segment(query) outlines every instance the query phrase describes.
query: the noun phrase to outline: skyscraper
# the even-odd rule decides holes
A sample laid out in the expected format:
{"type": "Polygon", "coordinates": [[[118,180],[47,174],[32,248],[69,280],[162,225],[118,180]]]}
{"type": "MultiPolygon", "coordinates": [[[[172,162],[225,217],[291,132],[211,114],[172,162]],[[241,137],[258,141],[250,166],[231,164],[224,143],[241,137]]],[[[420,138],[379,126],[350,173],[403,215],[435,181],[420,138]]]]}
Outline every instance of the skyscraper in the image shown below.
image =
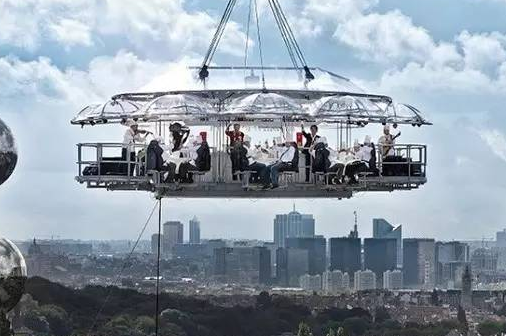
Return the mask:
{"type": "MultiPolygon", "coordinates": [[[[156,233],[157,234],[153,234],[151,238],[151,253],[153,254],[157,254],[158,252],[158,242],[159,236],[161,239],[162,244],[163,242],[163,235],[160,235],[156,233]]],[[[163,247],[161,246],[160,246],[161,248],[163,247]]]]}
{"type": "Polygon", "coordinates": [[[395,227],[389,223],[389,222],[382,218],[373,218],[373,238],[391,238],[396,239],[397,245],[397,267],[401,268],[402,264],[402,225],[395,227]]]}
{"type": "Polygon", "coordinates": [[[455,288],[456,283],[460,283],[460,280],[465,267],[469,261],[469,247],[467,244],[456,241],[451,242],[437,242],[435,251],[436,255],[436,284],[443,288],[455,288]]]}
{"type": "Polygon", "coordinates": [[[383,282],[383,272],[395,270],[397,266],[397,239],[388,239],[366,238],[364,241],[364,268],[373,271],[376,275],[378,283],[378,288],[383,282]]]}
{"type": "Polygon", "coordinates": [[[274,220],[274,242],[277,247],[285,247],[285,239],[295,237],[313,237],[315,230],[315,221],[312,215],[301,214],[296,211],[294,206],[293,211],[287,214],[277,214],[274,220]]]}
{"type": "Polygon", "coordinates": [[[339,270],[346,273],[353,275],[356,271],[361,270],[361,240],[358,238],[349,238],[343,237],[341,238],[330,238],[330,271],[339,270]]]}
{"type": "Polygon", "coordinates": [[[293,248],[307,250],[308,252],[308,274],[313,275],[322,274],[326,269],[326,239],[322,237],[314,237],[312,238],[286,238],[285,244],[287,248],[293,248]]]}
{"type": "Polygon", "coordinates": [[[235,282],[245,284],[266,284],[270,283],[271,276],[270,255],[270,251],[264,247],[223,247],[214,250],[214,273],[217,278],[225,282],[235,282]]]}
{"type": "Polygon", "coordinates": [[[403,274],[404,286],[410,288],[415,288],[432,289],[435,285],[435,243],[434,239],[403,239],[403,274]]]}
{"type": "Polygon", "coordinates": [[[196,215],[189,223],[189,243],[192,244],[200,244],[200,222],[197,218],[196,215]]]}
{"type": "Polygon", "coordinates": [[[183,243],[183,230],[184,228],[182,223],[178,221],[169,221],[163,224],[163,253],[166,255],[171,255],[173,251],[174,245],[183,243]]]}
{"type": "Polygon", "coordinates": [[[278,285],[282,286],[299,287],[299,280],[301,276],[308,273],[309,265],[308,250],[293,248],[278,248],[276,252],[276,276],[278,285]]]}
{"type": "Polygon", "coordinates": [[[503,229],[503,230],[496,233],[496,247],[501,248],[506,248],[506,229],[503,229]]]}

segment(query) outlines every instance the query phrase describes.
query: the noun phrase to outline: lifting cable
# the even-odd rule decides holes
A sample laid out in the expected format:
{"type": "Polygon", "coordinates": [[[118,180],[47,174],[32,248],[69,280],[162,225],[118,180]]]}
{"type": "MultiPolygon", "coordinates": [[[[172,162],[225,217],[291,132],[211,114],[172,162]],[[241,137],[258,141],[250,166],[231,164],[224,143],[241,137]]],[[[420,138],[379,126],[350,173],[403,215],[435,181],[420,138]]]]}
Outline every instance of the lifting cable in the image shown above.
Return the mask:
{"type": "Polygon", "coordinates": [[[254,5],[256,20],[257,35],[259,52],[260,59],[261,65],[262,83],[262,87],[265,91],[266,87],[265,82],[264,65],[263,58],[262,43],[260,31],[259,18],[258,11],[257,0],[252,0],[254,1],[254,5]]]}
{"type": "Polygon", "coordinates": [[[158,228],[157,251],[157,263],[156,286],[156,294],[155,317],[155,336],[159,336],[159,299],[160,293],[159,289],[160,271],[161,246],[161,233],[162,211],[162,198],[158,198],[158,228]]]}
{"type": "Polygon", "coordinates": [[[275,10],[271,1],[269,1],[269,5],[273,14],[277,24],[280,31],[281,36],[284,42],[288,52],[290,58],[294,67],[295,68],[299,69],[300,67],[295,56],[293,49],[288,38],[283,28],[282,30],[282,25],[280,19],[277,14],[276,10],[275,10]]]}
{"type": "Polygon", "coordinates": [[[91,336],[94,329],[97,323],[98,319],[102,313],[112,294],[112,290],[116,287],[129,263],[129,262],[139,243],[139,242],[143,235],[157,207],[156,202],[148,217],[134,244],[131,250],[127,256],[120,270],[112,284],[108,286],[108,290],[104,300],[101,306],[93,320],[92,324],[87,333],[88,336],[91,336]]]}
{"type": "Polygon", "coordinates": [[[246,69],[247,65],[248,58],[249,44],[250,26],[251,22],[252,10],[252,1],[254,0],[250,0],[249,4],[249,8],[247,22],[247,27],[246,38],[245,47],[244,66],[246,69]]]}
{"type": "Polygon", "coordinates": [[[209,76],[208,67],[215,53],[229,19],[234,8],[237,0],[229,0],[228,4],[222,17],[215,33],[212,39],[211,43],[205,56],[199,73],[199,78],[203,81],[209,76]]]}
{"type": "MultiPolygon", "coordinates": [[[[286,16],[277,0],[267,0],[271,9],[292,63],[296,69],[302,68],[305,73],[305,77],[306,81],[310,81],[315,78],[308,66],[305,58],[286,17],[286,16]]],[[[204,81],[208,78],[209,74],[208,68],[213,58],[222,37],[227,24],[235,7],[237,0],[229,0],[208,49],[206,53],[199,72],[199,76],[200,80],[204,81]]],[[[263,60],[262,43],[260,35],[258,8],[256,0],[250,0],[247,27],[247,31],[244,63],[246,68],[248,55],[250,26],[252,13],[252,3],[254,2],[257,29],[257,33],[262,73],[263,86],[265,90],[265,81],[263,60]]]]}
{"type": "Polygon", "coordinates": [[[304,70],[305,74],[306,80],[310,81],[314,79],[314,75],[310,71],[303,53],[299,45],[284,13],[278,1],[279,0],[269,0],[269,3],[277,22],[279,29],[286,44],[287,40],[289,45],[287,48],[291,58],[292,58],[292,53],[296,55],[304,70]]]}

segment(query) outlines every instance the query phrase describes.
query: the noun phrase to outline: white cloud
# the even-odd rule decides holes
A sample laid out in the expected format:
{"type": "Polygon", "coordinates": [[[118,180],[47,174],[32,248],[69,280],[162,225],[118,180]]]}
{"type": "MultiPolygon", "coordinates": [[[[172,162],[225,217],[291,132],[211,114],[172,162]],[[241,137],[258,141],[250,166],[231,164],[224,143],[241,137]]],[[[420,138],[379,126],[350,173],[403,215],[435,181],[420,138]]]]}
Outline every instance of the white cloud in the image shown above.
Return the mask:
{"type": "Polygon", "coordinates": [[[79,21],[71,19],[63,19],[58,22],[50,23],[48,29],[51,33],[54,40],[68,47],[71,47],[77,45],[92,46],[91,31],[91,27],[79,21]]]}
{"type": "Polygon", "coordinates": [[[426,30],[420,27],[414,26],[410,18],[396,10],[383,14],[374,13],[355,17],[339,24],[333,36],[340,41],[359,51],[361,56],[366,59],[370,59],[383,62],[396,61],[408,59],[417,60],[423,60],[427,58],[436,47],[432,39],[426,30]]]}
{"type": "MultiPolygon", "coordinates": [[[[126,3],[122,0],[0,0],[0,45],[14,46],[26,49],[33,52],[40,48],[47,41],[59,44],[66,48],[77,46],[90,46],[99,42],[107,47],[109,39],[123,39],[130,42],[137,51],[149,51],[169,58],[182,53],[197,49],[202,50],[208,45],[217,23],[216,19],[204,12],[189,12],[184,7],[185,0],[149,0],[137,2],[133,1],[126,3]]],[[[245,36],[240,30],[240,25],[231,21],[221,43],[221,51],[236,55],[244,46],[245,36]]]]}
{"type": "Polygon", "coordinates": [[[500,131],[496,129],[482,129],[476,131],[479,135],[487,145],[492,152],[499,158],[505,162],[506,162],[506,138],[504,134],[500,131]]]}

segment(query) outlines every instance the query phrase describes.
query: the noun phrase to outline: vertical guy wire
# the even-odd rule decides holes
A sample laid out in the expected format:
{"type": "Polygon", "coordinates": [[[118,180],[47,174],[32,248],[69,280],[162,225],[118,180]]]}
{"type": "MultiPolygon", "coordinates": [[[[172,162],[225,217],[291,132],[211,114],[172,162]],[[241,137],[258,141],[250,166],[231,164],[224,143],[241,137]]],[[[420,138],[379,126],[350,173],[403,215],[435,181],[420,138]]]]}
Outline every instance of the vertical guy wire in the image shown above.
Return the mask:
{"type": "Polygon", "coordinates": [[[162,199],[160,196],[159,200],[158,209],[158,231],[157,254],[157,267],[156,290],[156,300],[155,323],[155,336],[159,336],[159,298],[160,294],[159,291],[160,273],[160,269],[161,247],[161,232],[162,210],[162,199]]]}

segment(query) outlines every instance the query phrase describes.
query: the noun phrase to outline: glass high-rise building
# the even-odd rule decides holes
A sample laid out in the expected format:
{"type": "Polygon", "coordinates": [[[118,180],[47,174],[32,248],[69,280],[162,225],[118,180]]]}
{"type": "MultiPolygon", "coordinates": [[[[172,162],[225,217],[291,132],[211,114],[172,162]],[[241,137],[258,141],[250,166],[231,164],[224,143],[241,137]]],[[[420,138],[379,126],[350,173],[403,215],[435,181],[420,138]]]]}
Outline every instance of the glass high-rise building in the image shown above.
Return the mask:
{"type": "MultiPolygon", "coordinates": [[[[158,235],[160,234],[156,233],[151,236],[151,253],[153,254],[157,254],[158,252],[158,241],[160,238],[161,243],[163,243],[163,235],[158,235]]],[[[161,249],[164,246],[160,246],[161,249]]]]}
{"type": "Polygon", "coordinates": [[[189,243],[192,244],[200,244],[201,241],[200,236],[200,222],[197,217],[192,217],[194,218],[190,220],[189,225],[189,243]]]}
{"type": "Polygon", "coordinates": [[[244,284],[269,284],[271,279],[270,251],[264,247],[223,247],[214,250],[214,274],[218,280],[225,282],[234,282],[244,284]]]}
{"type": "Polygon", "coordinates": [[[366,238],[364,241],[364,268],[372,271],[376,274],[376,278],[379,286],[383,281],[383,272],[390,271],[397,269],[397,240],[392,238],[388,239],[366,238]]]}
{"type": "Polygon", "coordinates": [[[354,273],[362,269],[361,264],[361,242],[360,238],[353,238],[344,237],[340,238],[330,238],[330,271],[337,270],[348,273],[353,276],[354,273]]]}
{"type": "Polygon", "coordinates": [[[402,264],[402,225],[395,227],[389,223],[389,222],[382,218],[373,218],[373,238],[391,238],[396,239],[397,245],[397,267],[401,268],[402,264]]]}
{"type": "Polygon", "coordinates": [[[278,285],[288,287],[298,287],[300,277],[309,272],[309,255],[308,250],[295,248],[278,248],[276,252],[276,277],[278,285]]]}
{"type": "Polygon", "coordinates": [[[314,237],[315,231],[315,222],[313,215],[303,214],[296,211],[294,206],[293,211],[287,214],[277,214],[274,220],[274,242],[277,247],[285,247],[285,238],[314,237]]]}
{"type": "Polygon", "coordinates": [[[456,241],[450,242],[437,242],[435,251],[436,255],[436,283],[439,287],[446,288],[451,288],[458,287],[457,284],[460,284],[463,271],[465,270],[465,266],[469,263],[470,259],[469,252],[469,246],[464,243],[456,241]]]}
{"type": "Polygon", "coordinates": [[[403,239],[403,274],[404,286],[408,288],[416,288],[431,289],[435,287],[436,262],[435,253],[435,243],[434,239],[403,239]]]}
{"type": "Polygon", "coordinates": [[[326,269],[327,260],[326,259],[326,239],[323,237],[315,237],[311,238],[286,238],[285,244],[287,248],[293,248],[307,250],[308,252],[308,273],[311,275],[316,275],[324,273],[326,269]]]}
{"type": "Polygon", "coordinates": [[[182,223],[178,221],[169,221],[163,224],[163,238],[162,243],[163,241],[162,249],[164,254],[168,255],[172,255],[174,246],[177,244],[183,244],[183,231],[184,227],[182,223]]]}

